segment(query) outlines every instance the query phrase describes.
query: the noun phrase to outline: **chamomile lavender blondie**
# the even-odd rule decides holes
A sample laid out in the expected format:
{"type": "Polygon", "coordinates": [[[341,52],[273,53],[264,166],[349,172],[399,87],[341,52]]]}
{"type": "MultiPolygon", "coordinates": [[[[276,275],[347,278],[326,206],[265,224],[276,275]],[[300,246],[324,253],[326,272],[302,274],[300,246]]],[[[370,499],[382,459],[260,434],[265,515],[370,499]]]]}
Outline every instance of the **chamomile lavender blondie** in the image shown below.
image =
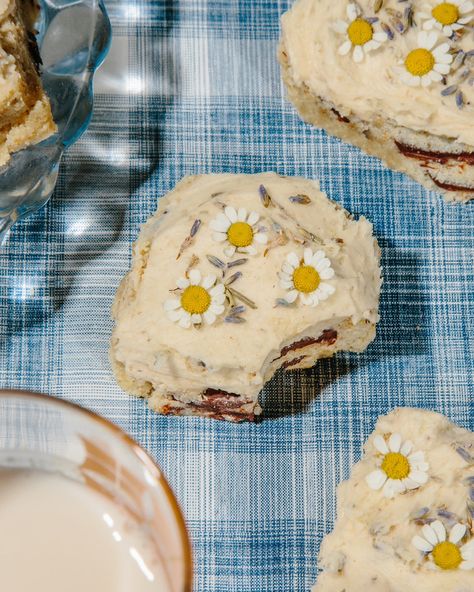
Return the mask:
{"type": "Polygon", "coordinates": [[[381,159],[392,169],[406,173],[429,189],[443,194],[447,200],[464,202],[474,198],[474,3],[470,0],[367,0],[334,2],[330,0],[297,0],[292,9],[283,15],[279,57],[288,94],[303,119],[381,159]]]}
{"type": "Polygon", "coordinates": [[[357,221],[319,190],[318,182],[266,173],[255,175],[203,175],[185,178],[168,194],[160,199],[157,213],[145,224],[135,245],[132,267],[119,288],[113,309],[115,324],[111,345],[111,360],[117,380],[125,391],[147,398],[151,407],[162,414],[199,415],[232,421],[253,420],[262,412],[257,398],[263,386],[279,368],[291,369],[311,367],[319,358],[328,357],[341,350],[360,352],[374,339],[381,281],[378,248],[369,222],[362,217],[357,221]]]}
{"type": "Polygon", "coordinates": [[[7,164],[11,154],[29,145],[37,143],[54,133],[56,129],[52,116],[49,101],[43,90],[39,75],[39,56],[34,33],[34,26],[38,13],[38,7],[33,0],[0,0],[0,166],[7,164]]]}
{"type": "Polygon", "coordinates": [[[363,459],[353,467],[351,478],[338,486],[337,521],[333,531],[323,540],[319,557],[319,567],[323,569],[312,592],[473,592],[474,585],[474,433],[455,425],[439,413],[409,408],[400,408],[379,419],[374,431],[367,441],[363,459]]]}

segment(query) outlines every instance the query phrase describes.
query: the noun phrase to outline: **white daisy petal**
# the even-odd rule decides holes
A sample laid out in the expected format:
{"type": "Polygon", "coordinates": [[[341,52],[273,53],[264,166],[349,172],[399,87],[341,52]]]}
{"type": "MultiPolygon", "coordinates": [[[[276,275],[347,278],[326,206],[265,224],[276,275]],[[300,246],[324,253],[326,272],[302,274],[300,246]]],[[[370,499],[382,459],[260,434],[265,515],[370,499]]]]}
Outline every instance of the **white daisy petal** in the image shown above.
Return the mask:
{"type": "Polygon", "coordinates": [[[382,32],[375,32],[373,36],[373,39],[378,42],[382,43],[386,41],[387,41],[388,38],[386,33],[382,32]]]}
{"type": "Polygon", "coordinates": [[[406,456],[411,452],[413,448],[413,444],[410,440],[406,440],[402,445],[400,449],[400,453],[406,456]]]}
{"type": "Polygon", "coordinates": [[[225,301],[226,297],[224,293],[220,293],[222,294],[218,294],[212,297],[212,303],[218,305],[223,304],[225,301]]]}
{"type": "Polygon", "coordinates": [[[333,30],[338,33],[346,33],[348,26],[347,22],[340,20],[338,20],[333,23],[333,30]]]}
{"type": "Polygon", "coordinates": [[[213,240],[217,242],[224,242],[226,239],[227,241],[227,234],[224,233],[214,232],[212,235],[213,240]]]}
{"type": "Polygon", "coordinates": [[[208,274],[210,275],[205,276],[201,284],[203,288],[208,289],[212,287],[215,283],[217,278],[216,279],[216,275],[212,274],[208,274]]]}
{"type": "Polygon", "coordinates": [[[247,217],[247,210],[244,208],[239,208],[237,213],[237,217],[238,221],[245,222],[247,217]]]}
{"type": "Polygon", "coordinates": [[[309,295],[308,300],[308,305],[314,307],[318,305],[320,301],[320,297],[319,299],[317,292],[313,292],[313,293],[309,295]]]}
{"type": "Polygon", "coordinates": [[[374,446],[379,452],[383,454],[387,454],[389,451],[389,449],[385,440],[381,435],[378,434],[374,437],[373,442],[374,446]]]}
{"type": "Polygon", "coordinates": [[[416,463],[423,463],[425,460],[424,454],[422,451],[418,451],[413,453],[408,456],[408,459],[411,465],[415,464],[416,463]]]}
{"type": "Polygon", "coordinates": [[[212,288],[209,292],[211,296],[212,297],[221,294],[225,292],[225,287],[222,283],[218,283],[217,285],[212,288]]]}
{"type": "Polygon", "coordinates": [[[187,278],[179,278],[176,283],[177,287],[184,290],[185,289],[191,284],[187,278]]]}
{"type": "Polygon", "coordinates": [[[174,322],[176,322],[180,320],[183,315],[183,312],[185,312],[181,309],[177,309],[179,310],[175,310],[167,311],[167,315],[170,320],[174,322]]]}
{"type": "Polygon", "coordinates": [[[357,6],[353,3],[349,3],[346,9],[346,13],[348,18],[352,21],[356,19],[358,15],[357,6]]]}
{"type": "Polygon", "coordinates": [[[371,51],[372,51],[380,47],[380,44],[376,42],[376,41],[372,39],[364,44],[364,51],[368,52],[371,51]]]}
{"type": "Polygon", "coordinates": [[[254,235],[254,240],[261,244],[265,244],[268,242],[268,238],[266,234],[262,233],[259,232],[254,235]]]}
{"type": "Polygon", "coordinates": [[[338,49],[338,54],[341,55],[347,55],[351,49],[352,45],[352,43],[348,40],[347,39],[338,49]]]}
{"type": "Polygon", "coordinates": [[[430,73],[430,77],[431,81],[436,82],[440,82],[442,79],[442,75],[438,72],[434,70],[433,69],[430,73]]]}
{"type": "Polygon", "coordinates": [[[423,538],[417,535],[412,538],[412,543],[414,547],[421,551],[426,553],[430,552],[433,548],[433,546],[427,541],[423,538]]]}
{"type": "Polygon", "coordinates": [[[226,206],[224,210],[224,212],[227,217],[230,221],[232,223],[234,223],[238,221],[238,217],[237,212],[234,208],[230,206],[226,206]]]}
{"type": "Polygon", "coordinates": [[[436,533],[432,528],[430,525],[427,524],[422,527],[422,533],[427,542],[433,547],[438,544],[438,539],[436,533]]]}
{"type": "Polygon", "coordinates": [[[293,270],[299,266],[300,262],[297,256],[294,252],[290,252],[287,256],[287,262],[292,266],[293,270]]]}
{"type": "Polygon", "coordinates": [[[209,310],[204,313],[203,312],[203,317],[206,324],[209,325],[213,324],[214,323],[216,319],[216,315],[210,310],[209,310]]]}
{"type": "Polygon", "coordinates": [[[379,469],[373,471],[366,476],[366,483],[371,489],[378,490],[383,486],[387,479],[387,476],[385,472],[379,469]]]}
{"type": "Polygon", "coordinates": [[[463,538],[465,534],[467,529],[466,525],[460,523],[456,523],[452,528],[449,534],[449,541],[452,543],[456,544],[463,538]]]}
{"type": "Polygon", "coordinates": [[[431,527],[437,536],[438,542],[442,542],[446,540],[446,530],[442,522],[438,520],[436,520],[430,524],[431,527]]]}
{"type": "Polygon", "coordinates": [[[165,311],[169,311],[177,309],[181,306],[181,303],[179,299],[173,298],[174,299],[169,299],[164,302],[163,307],[165,311]]]}
{"type": "Polygon", "coordinates": [[[288,279],[292,275],[294,271],[294,267],[289,264],[290,263],[284,262],[282,266],[282,271],[289,276],[288,279]]]}
{"type": "Polygon", "coordinates": [[[189,273],[189,280],[191,285],[198,285],[201,281],[201,275],[200,271],[196,269],[192,269],[189,273]]]}
{"type": "Polygon", "coordinates": [[[321,283],[318,289],[328,296],[332,295],[335,291],[335,287],[329,284],[323,283],[321,283]]]}
{"type": "Polygon", "coordinates": [[[313,256],[312,264],[316,266],[318,262],[325,258],[325,254],[324,251],[320,250],[319,250],[315,252],[313,256]]]}
{"type": "Polygon", "coordinates": [[[404,478],[403,481],[404,485],[407,490],[413,490],[419,488],[421,484],[409,478],[404,478]]]}
{"type": "Polygon", "coordinates": [[[421,77],[421,86],[423,87],[427,87],[431,84],[432,80],[431,81],[431,77],[429,74],[421,77]]]}
{"type": "Polygon", "coordinates": [[[300,297],[301,301],[304,305],[310,306],[313,305],[314,301],[312,297],[308,294],[300,293],[300,297]]]}
{"type": "Polygon", "coordinates": [[[461,14],[464,14],[473,10],[474,9],[474,5],[471,1],[467,1],[460,5],[460,10],[461,14]]]}
{"type": "Polygon", "coordinates": [[[461,554],[464,560],[469,561],[474,561],[474,538],[470,540],[462,546],[460,548],[461,554]]]}
{"type": "Polygon", "coordinates": [[[257,254],[257,250],[253,245],[249,245],[249,246],[241,248],[239,248],[239,252],[246,253],[253,256],[257,254]]]}
{"type": "Polygon", "coordinates": [[[465,570],[470,570],[474,569],[474,560],[470,561],[463,561],[459,566],[460,569],[465,570]]]}
{"type": "Polygon", "coordinates": [[[291,290],[286,294],[284,298],[288,303],[292,303],[295,302],[298,296],[298,292],[295,290],[291,290]]]}
{"type": "Polygon", "coordinates": [[[200,314],[192,314],[191,317],[191,322],[194,324],[200,324],[202,320],[202,318],[200,314]]]}
{"type": "Polygon", "coordinates": [[[391,479],[387,479],[387,480],[382,490],[384,496],[388,498],[393,498],[396,494],[401,493],[405,489],[401,481],[391,479]]]}
{"type": "Polygon", "coordinates": [[[249,215],[247,221],[247,222],[250,226],[254,226],[258,221],[260,217],[258,213],[254,211],[251,211],[249,215]]]}
{"type": "Polygon", "coordinates": [[[215,314],[216,315],[222,314],[224,312],[225,308],[222,304],[217,304],[212,303],[209,308],[208,310],[215,314]]]}
{"type": "Polygon", "coordinates": [[[312,263],[313,253],[311,249],[310,248],[306,248],[305,250],[304,248],[304,255],[303,257],[305,265],[306,265],[310,266],[312,263]]]}
{"type": "Polygon", "coordinates": [[[231,257],[235,254],[236,250],[236,247],[232,245],[230,245],[224,249],[224,254],[228,257],[230,258],[231,257]]]}
{"type": "MultiPolygon", "coordinates": [[[[438,46],[434,49],[433,48],[432,53],[435,58],[440,57],[443,55],[449,55],[450,45],[447,43],[442,43],[442,44],[438,46]]],[[[436,32],[432,34],[436,35],[436,32]]]]}
{"type": "Polygon", "coordinates": [[[293,282],[281,279],[279,283],[280,287],[284,289],[288,290],[293,288],[293,282]]]}
{"type": "Polygon", "coordinates": [[[413,470],[409,473],[408,477],[412,480],[420,484],[424,484],[428,481],[428,476],[425,472],[417,470],[413,470]]]}
{"type": "Polygon", "coordinates": [[[324,280],[328,280],[333,278],[335,274],[334,270],[331,268],[327,268],[318,272],[320,276],[320,278],[324,280]]]}
{"type": "Polygon", "coordinates": [[[210,228],[218,232],[226,232],[230,226],[230,222],[226,216],[222,214],[221,213],[218,217],[210,222],[210,228]]]}
{"type": "Polygon", "coordinates": [[[181,317],[178,323],[180,327],[185,328],[189,328],[191,325],[191,315],[185,311],[183,311],[184,313],[181,317]]]}
{"type": "Polygon", "coordinates": [[[388,443],[389,449],[393,452],[399,452],[401,447],[402,439],[401,435],[398,433],[392,433],[390,437],[388,443]]]}
{"type": "Polygon", "coordinates": [[[444,25],[442,29],[443,35],[447,36],[445,37],[449,37],[452,35],[453,29],[451,26],[447,25],[444,25]]]}
{"type": "Polygon", "coordinates": [[[356,63],[360,63],[363,60],[364,54],[363,50],[361,46],[357,45],[358,46],[355,46],[353,53],[353,59],[356,63]]]}

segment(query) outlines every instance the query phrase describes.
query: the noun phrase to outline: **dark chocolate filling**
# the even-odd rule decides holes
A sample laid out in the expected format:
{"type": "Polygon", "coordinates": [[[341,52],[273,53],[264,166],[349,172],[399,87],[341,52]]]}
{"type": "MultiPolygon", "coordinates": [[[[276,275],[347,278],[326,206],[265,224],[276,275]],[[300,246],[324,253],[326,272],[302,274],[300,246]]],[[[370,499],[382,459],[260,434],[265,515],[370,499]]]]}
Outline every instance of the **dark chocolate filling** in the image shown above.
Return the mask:
{"type": "Polygon", "coordinates": [[[296,365],[306,358],[306,356],[301,356],[287,361],[282,364],[281,368],[286,369],[296,365]]]}
{"type": "Polygon", "coordinates": [[[474,152],[466,152],[454,153],[438,151],[429,151],[414,147],[395,140],[395,143],[399,151],[407,157],[422,160],[427,160],[445,165],[450,160],[465,163],[470,165],[474,165],[474,152]]]}
{"type": "Polygon", "coordinates": [[[470,192],[474,192],[474,187],[463,186],[445,182],[439,181],[431,175],[429,175],[433,182],[439,187],[447,191],[455,191],[470,192]]]}
{"type": "Polygon", "coordinates": [[[337,339],[337,331],[332,329],[326,329],[322,333],[318,338],[306,337],[292,344],[285,347],[281,350],[279,358],[284,357],[287,353],[315,344],[326,343],[327,345],[331,345],[335,343],[337,339]]]}
{"type": "Polygon", "coordinates": [[[340,122],[349,123],[350,121],[347,117],[343,116],[339,111],[334,108],[331,108],[331,110],[337,117],[340,122]]]}

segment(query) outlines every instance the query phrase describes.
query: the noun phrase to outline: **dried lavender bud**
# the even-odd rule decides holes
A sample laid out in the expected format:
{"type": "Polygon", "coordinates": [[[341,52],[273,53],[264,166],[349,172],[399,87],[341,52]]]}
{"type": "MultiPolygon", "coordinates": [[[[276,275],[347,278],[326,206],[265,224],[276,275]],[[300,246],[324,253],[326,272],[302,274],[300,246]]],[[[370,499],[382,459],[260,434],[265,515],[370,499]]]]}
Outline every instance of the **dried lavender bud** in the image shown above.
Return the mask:
{"type": "Polygon", "coordinates": [[[246,258],[242,258],[230,262],[227,264],[227,268],[229,269],[233,267],[242,265],[248,261],[248,259],[246,258]]]}
{"type": "Polygon", "coordinates": [[[452,85],[442,90],[441,93],[442,96],[448,96],[455,93],[457,90],[457,85],[452,85]]]}
{"type": "Polygon", "coordinates": [[[246,310],[245,306],[241,305],[237,305],[239,306],[233,306],[229,311],[229,316],[233,316],[241,314],[246,310]]]}
{"type": "Polygon", "coordinates": [[[240,324],[246,322],[244,318],[237,316],[228,316],[224,318],[224,322],[229,323],[240,324]]]}
{"type": "Polygon", "coordinates": [[[381,23],[381,27],[384,32],[386,33],[387,37],[389,40],[393,40],[394,38],[394,34],[391,28],[385,23],[381,23]]]}
{"type": "Polygon", "coordinates": [[[455,98],[457,107],[461,110],[464,104],[464,97],[462,92],[460,91],[458,91],[455,98]]]}
{"type": "Polygon", "coordinates": [[[474,462],[474,458],[472,457],[468,451],[461,447],[457,447],[456,451],[468,464],[472,464],[474,462]]]}
{"type": "Polygon", "coordinates": [[[268,208],[271,203],[271,199],[266,189],[263,185],[260,185],[259,188],[260,197],[264,207],[268,208]]]}
{"type": "Polygon", "coordinates": [[[196,235],[201,225],[201,221],[200,219],[196,219],[193,224],[190,231],[190,236],[193,237],[196,235]]]}
{"type": "Polygon", "coordinates": [[[304,205],[311,203],[311,199],[307,195],[299,194],[298,195],[292,196],[288,198],[290,202],[299,204],[304,205]]]}
{"type": "Polygon", "coordinates": [[[210,263],[214,266],[220,269],[224,269],[226,268],[226,264],[221,260],[219,258],[212,255],[206,255],[207,258],[210,263]]]}
{"type": "Polygon", "coordinates": [[[236,272],[225,282],[226,286],[228,286],[235,282],[237,280],[242,276],[242,273],[240,272],[236,272]]]}

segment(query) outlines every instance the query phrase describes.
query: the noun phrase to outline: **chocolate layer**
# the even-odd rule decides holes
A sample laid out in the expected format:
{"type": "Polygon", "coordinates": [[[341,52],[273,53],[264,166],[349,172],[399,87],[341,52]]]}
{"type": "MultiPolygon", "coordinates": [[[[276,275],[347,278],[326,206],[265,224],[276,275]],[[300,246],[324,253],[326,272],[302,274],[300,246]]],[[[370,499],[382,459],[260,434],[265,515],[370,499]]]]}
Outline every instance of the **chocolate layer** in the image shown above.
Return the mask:
{"type": "Polygon", "coordinates": [[[281,368],[286,369],[288,369],[298,364],[307,357],[303,355],[303,356],[298,357],[287,361],[282,364],[281,368]]]}
{"type": "Polygon", "coordinates": [[[454,184],[440,181],[435,178],[431,175],[429,175],[432,180],[436,185],[442,189],[449,191],[473,192],[474,192],[474,187],[471,187],[454,184]]]}
{"type": "Polygon", "coordinates": [[[279,358],[284,357],[287,353],[315,344],[319,344],[324,343],[328,345],[332,345],[336,342],[337,338],[337,331],[332,329],[328,329],[323,331],[321,335],[317,338],[307,337],[300,339],[302,340],[297,341],[292,344],[285,347],[281,350],[279,358]]]}
{"type": "Polygon", "coordinates": [[[457,153],[438,151],[429,151],[414,147],[395,140],[395,143],[399,151],[407,157],[427,161],[436,162],[440,164],[445,164],[450,160],[465,163],[469,165],[474,165],[474,152],[461,152],[457,153]]]}

